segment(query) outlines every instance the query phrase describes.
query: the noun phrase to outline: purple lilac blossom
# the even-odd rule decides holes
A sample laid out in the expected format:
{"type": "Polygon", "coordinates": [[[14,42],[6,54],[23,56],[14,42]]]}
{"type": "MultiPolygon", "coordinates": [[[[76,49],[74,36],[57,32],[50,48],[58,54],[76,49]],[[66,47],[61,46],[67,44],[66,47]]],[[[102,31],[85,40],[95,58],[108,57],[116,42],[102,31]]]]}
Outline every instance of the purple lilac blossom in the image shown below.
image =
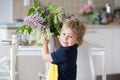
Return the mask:
{"type": "Polygon", "coordinates": [[[39,6],[41,6],[44,13],[45,11],[46,13],[47,9],[46,5],[42,2],[39,1],[39,6]]]}
{"type": "Polygon", "coordinates": [[[30,16],[28,16],[25,18],[24,19],[24,24],[28,25],[29,26],[34,29],[36,29],[34,28],[41,30],[39,31],[45,32],[45,28],[44,25],[41,24],[43,24],[45,20],[41,17],[42,16],[38,14],[34,14],[30,16]]]}

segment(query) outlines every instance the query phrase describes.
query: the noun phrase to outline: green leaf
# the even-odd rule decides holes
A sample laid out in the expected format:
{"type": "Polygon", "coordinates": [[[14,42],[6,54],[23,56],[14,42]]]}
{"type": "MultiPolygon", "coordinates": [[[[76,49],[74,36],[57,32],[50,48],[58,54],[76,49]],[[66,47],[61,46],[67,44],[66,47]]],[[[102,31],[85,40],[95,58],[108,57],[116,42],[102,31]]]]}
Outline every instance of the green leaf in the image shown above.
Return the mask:
{"type": "Polygon", "coordinates": [[[39,5],[39,1],[38,0],[34,0],[34,6],[36,9],[39,5]]]}
{"type": "Polygon", "coordinates": [[[37,11],[40,15],[42,12],[42,7],[39,7],[37,11]]]}
{"type": "Polygon", "coordinates": [[[52,12],[56,12],[56,8],[57,10],[56,6],[48,4],[47,7],[48,10],[52,12]]]}
{"type": "Polygon", "coordinates": [[[58,23],[57,19],[57,16],[55,14],[54,19],[54,24],[57,24],[58,23]]]}
{"type": "Polygon", "coordinates": [[[22,25],[22,26],[17,28],[16,32],[19,33],[23,34],[25,31],[28,31],[29,35],[32,31],[32,28],[30,26],[26,25],[22,25]]]}
{"type": "Polygon", "coordinates": [[[51,15],[49,15],[46,17],[47,23],[47,25],[51,25],[48,23],[51,23],[51,15]]]}
{"type": "Polygon", "coordinates": [[[63,19],[62,14],[58,14],[57,17],[59,22],[63,22],[63,19]]]}
{"type": "Polygon", "coordinates": [[[30,28],[29,26],[27,30],[30,35],[32,31],[32,30],[31,26],[30,28]]]}
{"type": "Polygon", "coordinates": [[[23,24],[22,26],[17,28],[16,32],[22,34],[23,34],[25,28],[23,24]]]}
{"type": "Polygon", "coordinates": [[[30,8],[27,14],[27,16],[28,16],[35,13],[35,9],[34,8],[30,8]]]}
{"type": "Polygon", "coordinates": [[[57,27],[55,27],[57,31],[60,31],[61,27],[61,24],[59,23],[55,25],[57,27]]]}
{"type": "Polygon", "coordinates": [[[16,30],[17,33],[20,32],[20,28],[19,26],[16,30]]]}

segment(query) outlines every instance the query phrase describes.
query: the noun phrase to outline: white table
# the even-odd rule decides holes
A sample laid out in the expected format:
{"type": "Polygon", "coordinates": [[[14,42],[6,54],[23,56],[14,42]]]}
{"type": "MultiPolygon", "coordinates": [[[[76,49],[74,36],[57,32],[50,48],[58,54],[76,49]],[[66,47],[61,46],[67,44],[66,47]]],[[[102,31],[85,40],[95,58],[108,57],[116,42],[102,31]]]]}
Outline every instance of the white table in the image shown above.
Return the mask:
{"type": "Polygon", "coordinates": [[[105,65],[105,48],[103,46],[93,43],[92,42],[89,46],[90,56],[90,61],[92,73],[93,76],[93,80],[96,80],[95,69],[94,71],[95,68],[93,67],[95,67],[93,63],[93,56],[98,56],[102,57],[102,80],[106,80],[106,76],[105,65]]]}

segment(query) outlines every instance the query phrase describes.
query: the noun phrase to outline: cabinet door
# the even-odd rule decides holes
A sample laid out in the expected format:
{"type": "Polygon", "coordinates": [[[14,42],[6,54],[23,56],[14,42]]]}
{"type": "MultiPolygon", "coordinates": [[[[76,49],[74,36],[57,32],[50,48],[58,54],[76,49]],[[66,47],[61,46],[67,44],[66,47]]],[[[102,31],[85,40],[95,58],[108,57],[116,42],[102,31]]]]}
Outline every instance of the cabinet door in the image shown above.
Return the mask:
{"type": "Polygon", "coordinates": [[[120,62],[119,64],[120,58],[120,36],[119,38],[120,34],[120,29],[115,29],[114,32],[114,37],[113,35],[114,42],[113,47],[114,47],[113,60],[113,73],[120,73],[120,62]]]}
{"type": "Polygon", "coordinates": [[[39,76],[36,74],[39,72],[45,72],[45,64],[43,60],[42,61],[42,56],[18,56],[17,59],[17,63],[18,77],[17,76],[18,80],[39,80],[39,76]]]}
{"type": "MultiPolygon", "coordinates": [[[[89,28],[88,27],[87,32],[84,38],[85,40],[91,43],[96,43],[105,47],[106,49],[105,54],[106,64],[105,62],[106,66],[105,64],[107,74],[112,73],[112,62],[113,48],[113,30],[112,29],[104,28],[89,28]]],[[[101,65],[102,61],[101,63],[101,58],[98,58],[97,56],[96,62],[95,66],[96,64],[96,72],[98,75],[101,74],[101,65]]]]}

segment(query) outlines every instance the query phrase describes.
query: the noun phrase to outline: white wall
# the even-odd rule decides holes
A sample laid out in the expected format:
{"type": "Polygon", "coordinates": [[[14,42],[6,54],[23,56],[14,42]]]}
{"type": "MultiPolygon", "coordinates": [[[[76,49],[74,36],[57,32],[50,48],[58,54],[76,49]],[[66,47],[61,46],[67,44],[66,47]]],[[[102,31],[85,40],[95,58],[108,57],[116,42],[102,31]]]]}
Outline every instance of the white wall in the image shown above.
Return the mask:
{"type": "Polygon", "coordinates": [[[115,0],[115,7],[119,7],[120,9],[120,0],[115,0]]]}
{"type": "Polygon", "coordinates": [[[0,23],[4,23],[8,22],[8,23],[13,21],[13,13],[12,4],[12,0],[0,0],[0,23]]]}

